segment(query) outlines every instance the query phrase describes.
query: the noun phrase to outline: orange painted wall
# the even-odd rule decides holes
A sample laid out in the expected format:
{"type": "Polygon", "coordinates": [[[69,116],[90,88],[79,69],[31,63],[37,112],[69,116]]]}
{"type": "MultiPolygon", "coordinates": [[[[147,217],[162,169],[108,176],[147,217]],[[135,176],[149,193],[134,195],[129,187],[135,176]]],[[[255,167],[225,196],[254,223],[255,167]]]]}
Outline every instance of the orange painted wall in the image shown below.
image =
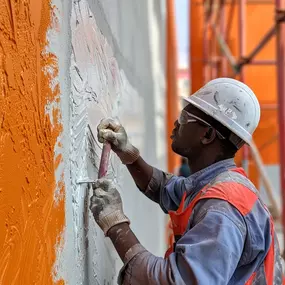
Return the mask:
{"type": "MultiPolygon", "coordinates": [[[[248,1],[246,9],[246,54],[249,54],[256,46],[265,33],[271,28],[274,23],[274,5],[264,1],[264,4],[254,4],[253,1],[248,1]]],[[[190,35],[191,39],[191,67],[192,93],[203,85],[203,61],[202,63],[203,49],[202,34],[203,28],[203,12],[202,1],[191,1],[191,31],[190,35]]],[[[245,83],[251,87],[257,96],[261,105],[268,104],[277,104],[277,98],[276,68],[274,65],[270,66],[247,66],[245,69],[245,83]]],[[[275,137],[278,133],[277,110],[266,110],[262,109],[260,123],[254,135],[254,140],[259,148],[275,137]]],[[[231,26],[228,43],[234,56],[237,58],[239,53],[238,20],[238,5],[235,5],[234,13],[229,22],[230,1],[226,1],[226,27],[231,26]]],[[[267,164],[278,164],[279,160],[278,141],[276,140],[266,147],[262,148],[261,152],[263,160],[267,164]]],[[[275,38],[273,38],[262,50],[255,59],[259,60],[264,59],[275,59],[275,38]]],[[[250,165],[250,178],[258,185],[258,175],[253,162],[251,160],[250,165]]],[[[241,155],[237,155],[237,162],[240,163],[241,155]]],[[[231,71],[229,65],[227,70],[231,71]]]]}
{"type": "Polygon", "coordinates": [[[56,167],[62,157],[54,157],[54,150],[61,130],[59,110],[53,110],[53,126],[50,117],[44,112],[47,104],[59,99],[59,90],[58,85],[53,92],[49,86],[53,78],[57,76],[57,60],[53,55],[44,51],[47,44],[46,34],[51,22],[52,10],[50,0],[32,0],[28,1],[0,0],[0,284],[52,284],[52,271],[55,260],[55,249],[60,237],[64,222],[64,214],[63,183],[56,184],[55,173],[56,167]],[[53,75],[47,74],[46,68],[54,70],[53,75]],[[54,198],[56,188],[59,189],[59,197],[54,198]]]}

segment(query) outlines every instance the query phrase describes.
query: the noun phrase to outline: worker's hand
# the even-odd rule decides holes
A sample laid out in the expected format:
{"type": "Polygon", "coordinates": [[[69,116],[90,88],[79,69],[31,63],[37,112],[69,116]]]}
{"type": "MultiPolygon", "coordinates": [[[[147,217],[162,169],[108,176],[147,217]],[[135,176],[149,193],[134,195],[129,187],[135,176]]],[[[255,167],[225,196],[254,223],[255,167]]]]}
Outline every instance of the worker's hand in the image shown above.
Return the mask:
{"type": "Polygon", "coordinates": [[[138,149],[136,148],[129,142],[127,134],[124,127],[120,123],[118,119],[106,118],[107,119],[102,119],[100,123],[97,128],[99,142],[103,143],[107,141],[111,144],[113,150],[119,157],[124,164],[132,164],[137,160],[140,155],[138,149]]]}
{"type": "Polygon", "coordinates": [[[90,208],[93,214],[94,218],[96,222],[100,227],[103,231],[107,237],[108,230],[114,226],[125,222],[130,223],[129,219],[125,216],[123,210],[121,197],[113,182],[107,179],[103,178],[98,180],[92,184],[93,192],[93,196],[91,197],[90,208]]]}

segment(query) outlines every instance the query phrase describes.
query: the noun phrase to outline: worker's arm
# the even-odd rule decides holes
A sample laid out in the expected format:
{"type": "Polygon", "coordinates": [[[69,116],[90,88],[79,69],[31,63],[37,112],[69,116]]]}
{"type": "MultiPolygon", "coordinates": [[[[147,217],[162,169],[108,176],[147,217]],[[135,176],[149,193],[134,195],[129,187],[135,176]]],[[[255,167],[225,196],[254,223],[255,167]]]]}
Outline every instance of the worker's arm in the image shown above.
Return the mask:
{"type": "Polygon", "coordinates": [[[153,175],[153,167],[151,166],[143,160],[141,156],[139,156],[138,159],[131,164],[126,165],[136,184],[141,191],[144,192],[146,191],[151,180],[153,175]]]}
{"type": "Polygon", "coordinates": [[[166,259],[155,256],[146,250],[139,242],[131,230],[122,210],[122,202],[118,198],[119,196],[117,190],[108,182],[100,180],[94,187],[95,188],[90,207],[93,213],[95,220],[109,238],[110,237],[117,251],[124,262],[124,266],[120,274],[120,284],[206,284],[213,284],[217,285],[228,284],[240,260],[243,251],[246,232],[241,229],[245,227],[243,218],[236,213],[236,216],[227,214],[226,207],[229,204],[215,206],[220,200],[214,199],[211,207],[206,210],[203,206],[203,211],[197,215],[197,219],[194,220],[190,230],[180,239],[176,246],[176,250],[166,259]]]}

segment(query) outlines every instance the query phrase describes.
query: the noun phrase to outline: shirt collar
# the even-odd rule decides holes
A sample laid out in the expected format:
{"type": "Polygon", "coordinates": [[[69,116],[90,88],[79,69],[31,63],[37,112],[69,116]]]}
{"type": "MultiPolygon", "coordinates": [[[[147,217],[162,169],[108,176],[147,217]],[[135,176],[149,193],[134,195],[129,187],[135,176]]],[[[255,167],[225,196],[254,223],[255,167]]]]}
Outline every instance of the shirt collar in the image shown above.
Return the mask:
{"type": "Polygon", "coordinates": [[[233,158],[228,159],[222,160],[211,165],[193,174],[186,178],[185,182],[188,186],[185,188],[190,190],[190,195],[191,191],[194,195],[196,193],[209,183],[217,176],[223,172],[236,167],[236,165],[233,158]]]}

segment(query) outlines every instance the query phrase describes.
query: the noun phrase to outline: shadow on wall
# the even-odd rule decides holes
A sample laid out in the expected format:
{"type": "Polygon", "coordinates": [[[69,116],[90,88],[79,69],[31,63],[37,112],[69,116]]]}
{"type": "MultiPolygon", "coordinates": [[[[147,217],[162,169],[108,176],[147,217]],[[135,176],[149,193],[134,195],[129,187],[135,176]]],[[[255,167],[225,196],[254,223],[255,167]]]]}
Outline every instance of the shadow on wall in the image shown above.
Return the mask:
{"type": "MultiPolygon", "coordinates": [[[[153,74],[150,39],[148,19],[149,7],[149,1],[132,0],[118,1],[113,1],[111,6],[109,1],[88,0],[90,8],[96,19],[97,24],[101,32],[106,38],[112,49],[119,66],[124,72],[131,86],[136,89],[139,95],[143,97],[146,103],[144,106],[145,119],[144,123],[146,127],[145,132],[146,132],[143,152],[150,161],[156,156],[154,147],[155,141],[148,139],[150,135],[155,133],[154,125],[155,117],[154,85],[160,83],[153,74]]],[[[162,21],[160,1],[154,1],[155,13],[157,21],[161,21],[159,25],[162,28],[162,21]]],[[[160,56],[164,55],[164,40],[163,32],[159,33],[160,39],[160,56]]],[[[158,62],[164,63],[164,57],[158,62]]],[[[161,68],[164,69],[162,64],[161,68]]]]}

